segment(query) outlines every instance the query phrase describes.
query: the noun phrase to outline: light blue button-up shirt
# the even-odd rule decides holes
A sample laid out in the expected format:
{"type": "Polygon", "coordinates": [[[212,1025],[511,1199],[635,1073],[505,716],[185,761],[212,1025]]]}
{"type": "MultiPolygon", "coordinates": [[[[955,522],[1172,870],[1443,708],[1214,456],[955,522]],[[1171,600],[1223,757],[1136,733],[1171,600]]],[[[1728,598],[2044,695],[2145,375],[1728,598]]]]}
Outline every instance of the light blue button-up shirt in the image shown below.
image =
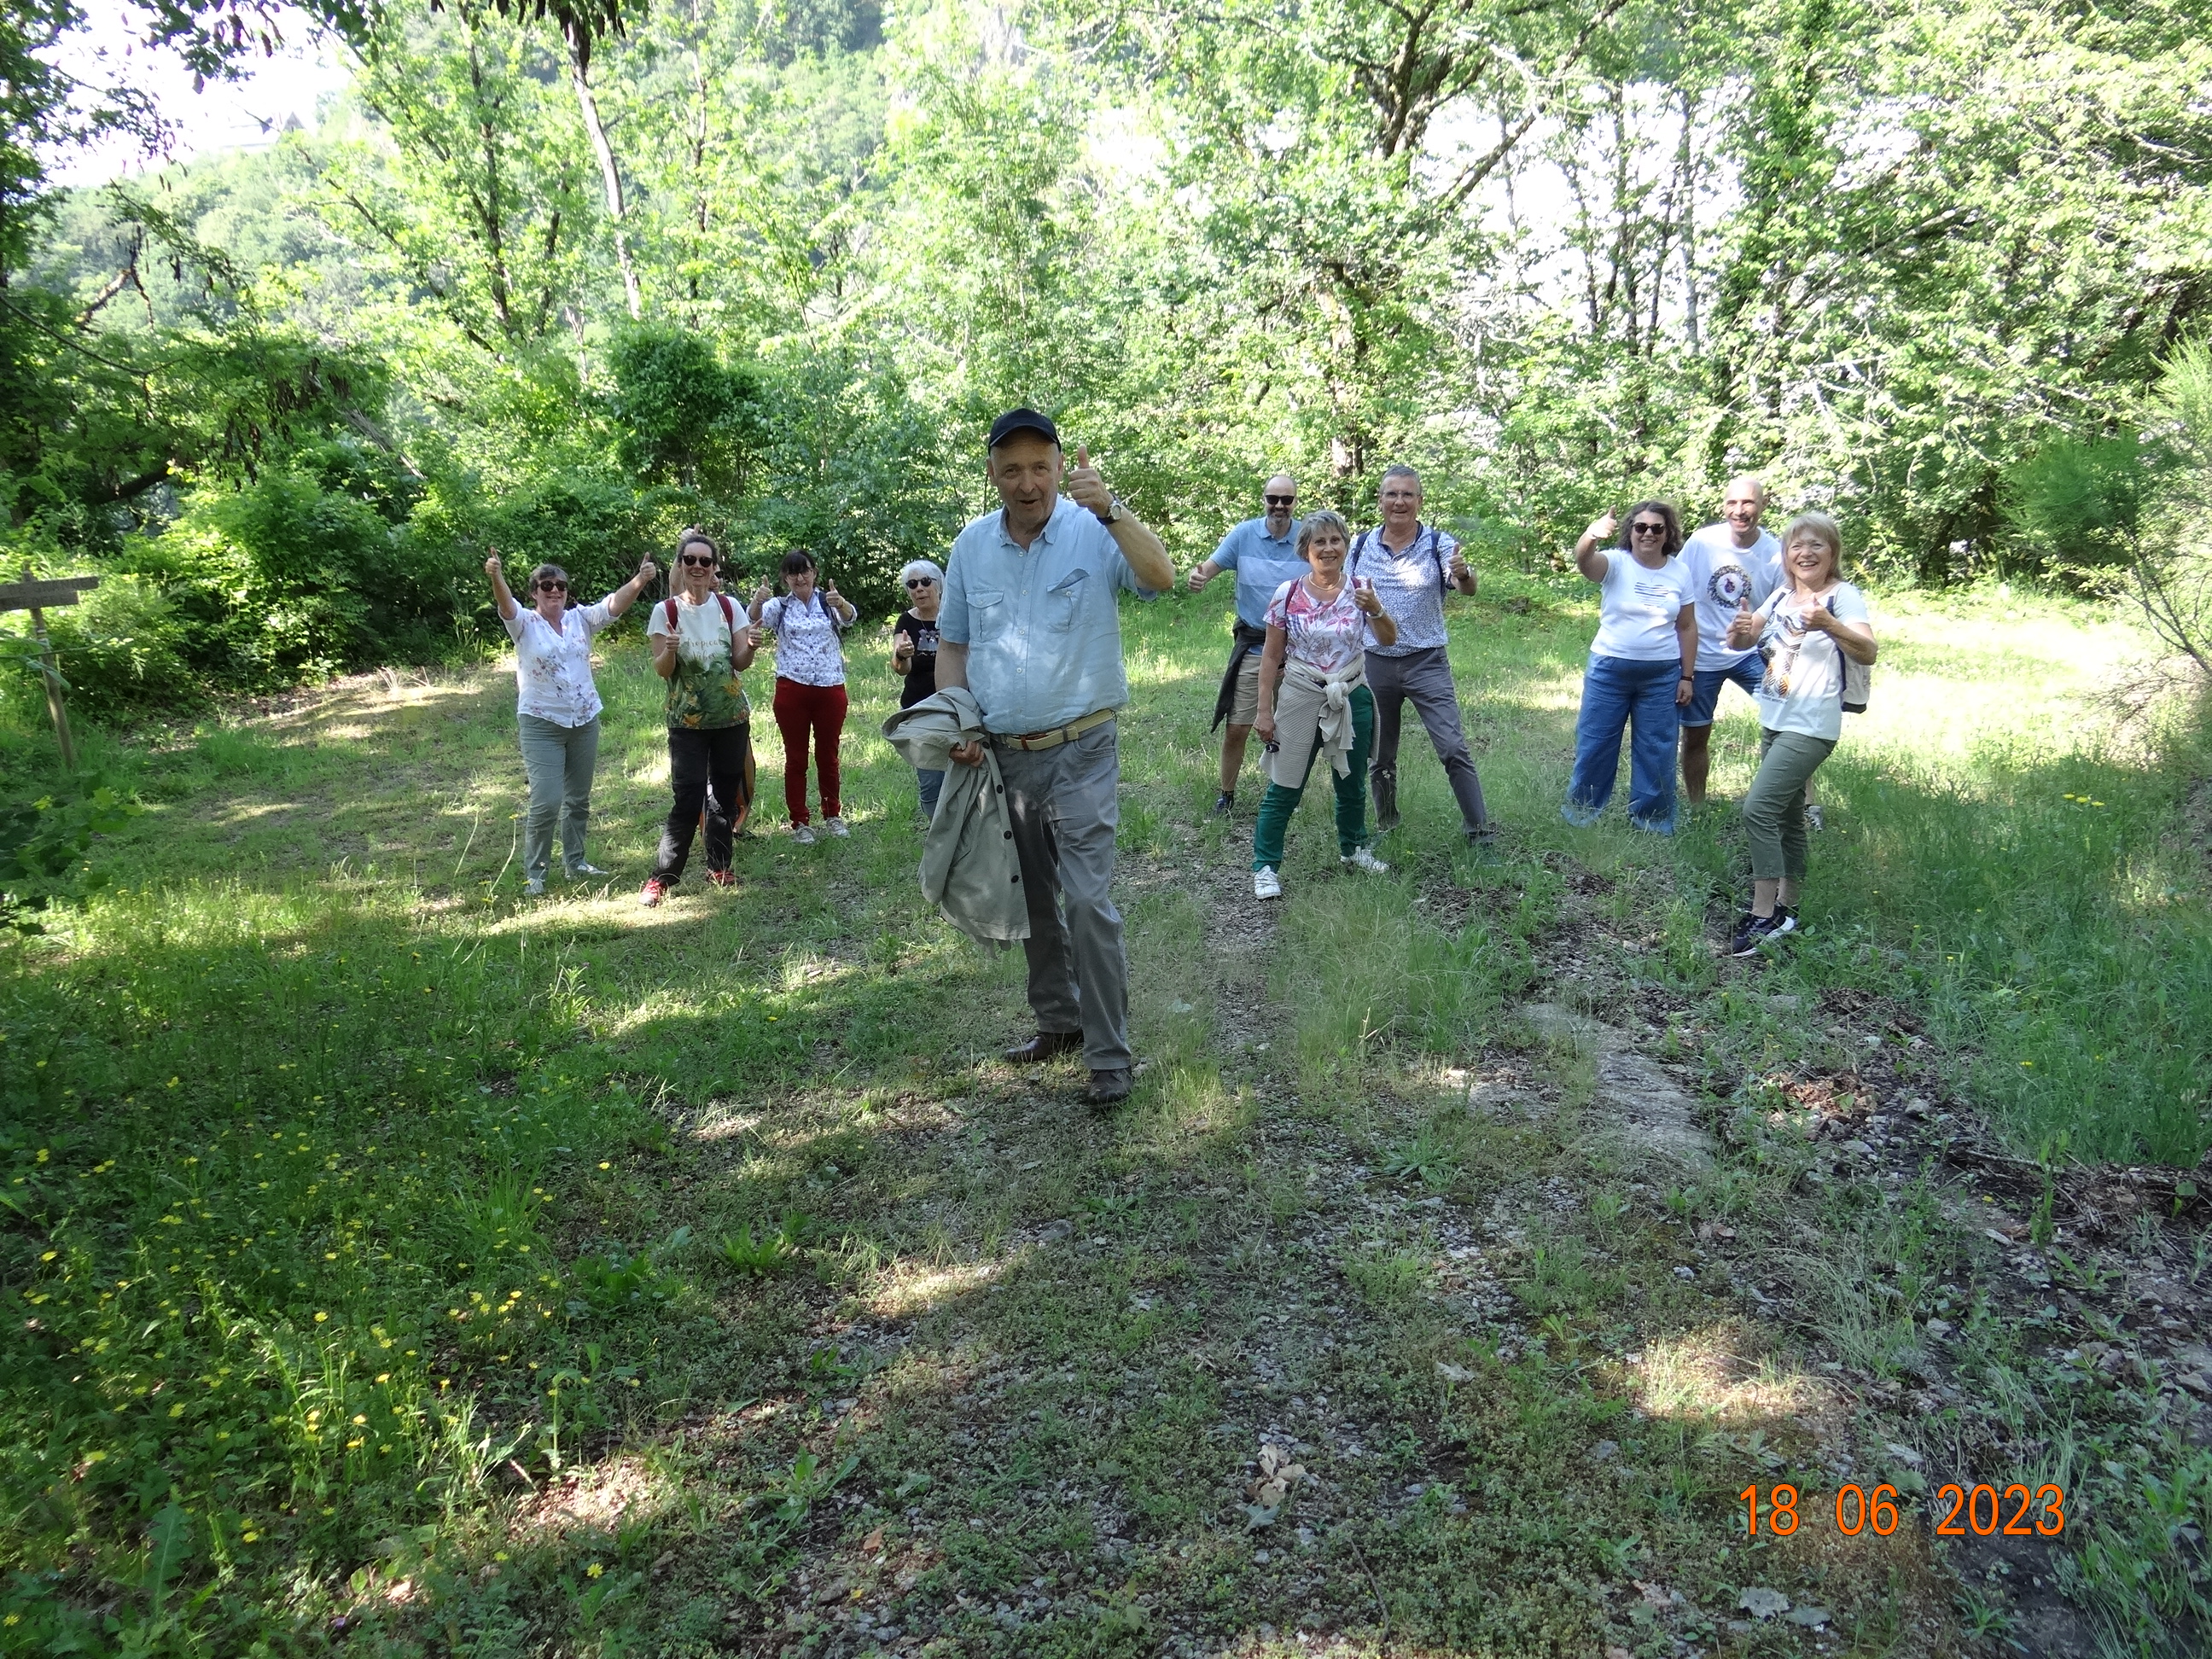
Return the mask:
{"type": "Polygon", "coordinates": [[[1283,582],[1309,574],[1307,562],[1296,553],[1300,523],[1293,520],[1283,538],[1270,536],[1264,517],[1237,523],[1224,535],[1211,559],[1219,568],[1236,572],[1235,607],[1238,619],[1252,628],[1264,627],[1267,607],[1283,582]]]}
{"type": "Polygon", "coordinates": [[[988,732],[1004,734],[1048,730],[1128,702],[1116,596],[1123,589],[1157,598],[1139,586],[1109,530],[1088,509],[1062,496],[1042,533],[1026,550],[1006,533],[1003,509],[974,520],[957,537],[948,560],[939,627],[941,641],[968,647],[967,678],[988,732]]]}

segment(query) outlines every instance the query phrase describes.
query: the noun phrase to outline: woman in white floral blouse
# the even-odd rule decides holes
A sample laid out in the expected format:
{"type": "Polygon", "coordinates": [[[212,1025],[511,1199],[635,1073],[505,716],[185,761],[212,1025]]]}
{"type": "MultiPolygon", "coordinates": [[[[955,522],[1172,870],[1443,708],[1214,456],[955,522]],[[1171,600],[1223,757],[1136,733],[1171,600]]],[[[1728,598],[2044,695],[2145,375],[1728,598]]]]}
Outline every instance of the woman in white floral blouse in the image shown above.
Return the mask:
{"type": "Polygon", "coordinates": [[[557,819],[567,872],[571,879],[601,878],[610,873],[588,863],[584,850],[602,707],[589,662],[592,637],[621,616],[657,574],[657,566],[647,558],[632,578],[596,604],[570,608],[568,574],[556,564],[539,564],[526,583],[532,607],[520,605],[506,584],[501,561],[495,549],[484,564],[500,615],[515,647],[520,738],[530,790],[523,842],[526,893],[544,894],[557,819]]]}

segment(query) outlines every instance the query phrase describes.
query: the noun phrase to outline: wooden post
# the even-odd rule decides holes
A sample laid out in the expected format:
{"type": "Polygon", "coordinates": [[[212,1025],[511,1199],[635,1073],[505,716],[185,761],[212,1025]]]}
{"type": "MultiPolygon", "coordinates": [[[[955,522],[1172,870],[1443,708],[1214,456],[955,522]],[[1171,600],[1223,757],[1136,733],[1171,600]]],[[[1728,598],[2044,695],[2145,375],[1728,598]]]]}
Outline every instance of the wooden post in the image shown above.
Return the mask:
{"type": "Polygon", "coordinates": [[[0,586],[0,611],[21,609],[29,611],[39,649],[40,668],[45,681],[47,701],[64,768],[75,772],[76,761],[64,705],[63,681],[44,617],[44,608],[76,604],[80,592],[97,587],[98,577],[77,577],[48,580],[33,580],[0,586]]]}
{"type": "Polygon", "coordinates": [[[40,648],[40,665],[46,684],[46,697],[64,768],[74,773],[77,765],[64,706],[62,682],[41,607],[29,607],[33,629],[40,648]]]}

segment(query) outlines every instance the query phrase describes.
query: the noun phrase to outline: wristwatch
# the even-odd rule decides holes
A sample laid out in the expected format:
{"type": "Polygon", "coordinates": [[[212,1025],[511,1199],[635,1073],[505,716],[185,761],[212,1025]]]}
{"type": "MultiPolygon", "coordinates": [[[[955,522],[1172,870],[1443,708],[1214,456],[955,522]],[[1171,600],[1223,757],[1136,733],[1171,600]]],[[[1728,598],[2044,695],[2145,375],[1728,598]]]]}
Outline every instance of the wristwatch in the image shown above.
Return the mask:
{"type": "Polygon", "coordinates": [[[1119,497],[1111,498],[1109,509],[1106,514],[1097,515],[1102,523],[1109,526],[1125,519],[1133,516],[1119,497]]]}

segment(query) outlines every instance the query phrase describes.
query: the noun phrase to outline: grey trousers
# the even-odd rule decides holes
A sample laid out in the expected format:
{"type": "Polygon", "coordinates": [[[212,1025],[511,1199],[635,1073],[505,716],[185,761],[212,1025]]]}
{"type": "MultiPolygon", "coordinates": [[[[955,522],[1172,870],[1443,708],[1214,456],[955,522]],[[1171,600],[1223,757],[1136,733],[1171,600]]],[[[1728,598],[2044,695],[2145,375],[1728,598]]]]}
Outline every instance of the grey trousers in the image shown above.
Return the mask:
{"type": "Polygon", "coordinates": [[[1809,843],[1803,811],[1806,783],[1836,746],[1835,740],[1763,728],[1759,771],[1741,806],[1750,846],[1752,872],[1755,878],[1804,881],[1808,865],[1809,843]]]}
{"type": "Polygon", "coordinates": [[[1031,933],[1024,943],[1028,965],[1028,999],[1041,1032],[1083,1034],[1085,1062],[1094,1071],[1127,1068],[1133,1064],[1127,1033],[1127,971],[1121,919],[1109,896],[1118,823],[1118,758],[1116,722],[1109,721],[1063,744],[1034,752],[1002,745],[996,748],[1022,876],[1031,933]]]}
{"type": "Polygon", "coordinates": [[[572,872],[582,861],[601,721],[596,717],[582,726],[568,727],[525,713],[519,716],[520,740],[530,792],[524,832],[524,873],[529,880],[543,881],[547,874],[556,827],[558,823],[565,866],[572,872]]]}
{"type": "Polygon", "coordinates": [[[1385,656],[1370,650],[1365,656],[1365,673],[1376,705],[1375,744],[1370,775],[1395,775],[1403,703],[1411,699],[1445,772],[1462,815],[1464,831],[1473,835],[1488,825],[1483,793],[1464,732],[1457,696],[1444,647],[1421,648],[1401,656],[1385,656]]]}

